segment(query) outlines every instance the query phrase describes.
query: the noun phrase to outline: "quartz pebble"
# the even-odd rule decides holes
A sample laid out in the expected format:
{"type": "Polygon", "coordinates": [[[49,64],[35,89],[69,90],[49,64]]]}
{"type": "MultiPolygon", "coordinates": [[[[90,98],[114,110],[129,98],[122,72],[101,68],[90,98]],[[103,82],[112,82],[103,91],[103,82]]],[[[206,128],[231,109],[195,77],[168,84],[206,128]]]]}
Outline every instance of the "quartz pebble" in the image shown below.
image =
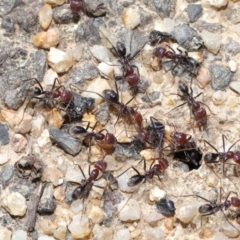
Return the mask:
{"type": "Polygon", "coordinates": [[[151,227],[147,228],[144,231],[144,235],[146,235],[147,239],[158,240],[165,237],[165,234],[162,229],[158,228],[149,228],[151,227]]]}
{"type": "Polygon", "coordinates": [[[37,115],[37,116],[33,118],[32,123],[32,127],[31,131],[33,138],[38,138],[40,136],[44,129],[45,119],[42,115],[37,115]]]}
{"type": "Polygon", "coordinates": [[[51,46],[50,51],[48,54],[48,63],[52,68],[52,69],[58,73],[63,73],[68,71],[72,66],[74,62],[73,56],[68,53],[62,51],[52,47],[51,46]]]}
{"type": "Polygon", "coordinates": [[[113,66],[110,65],[106,63],[102,62],[97,66],[97,67],[101,75],[106,76],[110,78],[113,78],[114,70],[113,66]]]}
{"type": "Polygon", "coordinates": [[[53,15],[53,12],[51,6],[47,4],[46,4],[40,9],[39,14],[39,22],[43,30],[47,30],[51,23],[53,15]]]}
{"type": "Polygon", "coordinates": [[[17,230],[13,232],[11,240],[27,240],[27,232],[22,230],[17,230]]]}
{"type": "MultiPolygon", "coordinates": [[[[108,81],[100,77],[98,77],[98,78],[91,82],[88,86],[86,90],[87,91],[92,91],[97,93],[101,95],[102,95],[102,92],[107,89],[111,89],[110,85],[109,85],[108,81]]],[[[83,92],[82,96],[85,97],[91,98],[95,98],[95,106],[99,105],[104,99],[98,95],[94,93],[84,92],[83,92]]]]}
{"type": "Polygon", "coordinates": [[[66,226],[61,225],[54,231],[53,236],[58,240],[64,240],[67,232],[67,230],[66,226]]]}
{"type": "Polygon", "coordinates": [[[166,192],[162,190],[157,186],[153,186],[150,191],[149,194],[149,199],[152,201],[156,201],[160,199],[165,197],[166,196],[166,192]]]}
{"type": "Polygon", "coordinates": [[[205,47],[212,53],[215,54],[217,54],[220,48],[221,44],[221,36],[217,34],[209,32],[210,31],[203,30],[201,34],[201,36],[204,42],[205,47]]]}
{"type": "Polygon", "coordinates": [[[95,224],[99,224],[103,221],[103,217],[104,217],[103,211],[100,207],[96,206],[92,206],[92,207],[88,215],[88,216],[92,221],[95,224]]]}
{"type": "Polygon", "coordinates": [[[62,116],[59,111],[55,108],[49,111],[47,111],[46,115],[46,119],[50,128],[51,127],[61,128],[62,124],[63,124],[64,120],[62,116]]]}
{"type": "Polygon", "coordinates": [[[51,143],[48,129],[44,129],[42,133],[38,139],[38,146],[41,148],[50,147],[51,145],[51,143]]]}
{"type": "Polygon", "coordinates": [[[116,232],[114,237],[113,240],[124,240],[122,239],[126,240],[130,240],[131,238],[131,237],[130,233],[128,229],[123,229],[121,230],[120,230],[116,232]]]}
{"type": "Polygon", "coordinates": [[[58,170],[56,166],[49,167],[48,165],[48,167],[44,169],[42,177],[42,181],[52,182],[54,186],[58,186],[59,185],[59,181],[63,176],[63,174],[58,170]]]}
{"type": "Polygon", "coordinates": [[[75,61],[80,61],[83,55],[84,51],[84,47],[81,45],[77,45],[73,51],[72,50],[72,55],[75,61]]]}
{"type": "Polygon", "coordinates": [[[41,219],[39,222],[40,227],[44,234],[48,235],[52,235],[55,229],[56,229],[56,225],[54,224],[52,220],[45,219],[41,219]]]}
{"type": "Polygon", "coordinates": [[[228,0],[208,0],[208,2],[209,2],[211,6],[218,8],[224,7],[226,4],[227,6],[228,0]]]}
{"type": "Polygon", "coordinates": [[[2,165],[9,161],[9,157],[7,153],[0,153],[0,165],[2,165]]]}
{"type": "Polygon", "coordinates": [[[240,94],[240,81],[233,81],[235,82],[231,82],[229,86],[230,88],[231,89],[236,92],[240,94]]]}
{"type": "Polygon", "coordinates": [[[73,217],[72,221],[68,226],[68,228],[71,233],[72,238],[75,239],[80,239],[88,236],[91,232],[90,222],[86,216],[82,216],[82,214],[78,214],[73,217]]]}
{"type": "Polygon", "coordinates": [[[140,15],[138,9],[128,8],[124,8],[123,12],[122,17],[123,22],[127,29],[133,30],[135,28],[139,25],[140,25],[141,21],[140,15]]]}
{"type": "Polygon", "coordinates": [[[54,7],[54,6],[58,6],[64,4],[65,2],[65,0],[45,0],[45,3],[50,5],[54,7]]]}
{"type": "Polygon", "coordinates": [[[233,60],[230,60],[228,63],[229,68],[231,71],[232,72],[236,72],[238,67],[237,63],[233,60]]]}
{"type": "Polygon", "coordinates": [[[198,82],[202,85],[200,86],[203,87],[203,88],[210,83],[210,76],[209,72],[207,68],[200,68],[200,70],[198,72],[197,78],[198,82]]]}
{"type": "MultiPolygon", "coordinates": [[[[53,86],[51,85],[53,85],[56,78],[58,79],[58,74],[50,68],[50,69],[47,70],[44,76],[42,84],[47,85],[53,86]]],[[[57,84],[58,84],[58,82],[54,83],[57,84]]]]}
{"type": "Polygon", "coordinates": [[[199,203],[193,201],[193,202],[186,204],[182,206],[181,207],[178,211],[177,214],[177,218],[182,222],[187,224],[190,223],[198,212],[199,203]]]}
{"type": "Polygon", "coordinates": [[[80,173],[79,170],[75,169],[68,168],[67,172],[65,176],[66,181],[69,182],[79,183],[80,185],[82,178],[83,180],[83,178],[80,173]]]}
{"type": "Polygon", "coordinates": [[[122,221],[135,221],[140,219],[141,214],[141,210],[139,206],[139,204],[136,200],[130,199],[127,203],[127,200],[121,202],[118,206],[118,211],[120,211],[118,215],[119,215],[119,219],[122,221]]]}
{"type": "Polygon", "coordinates": [[[1,197],[1,206],[11,214],[11,215],[16,216],[20,216],[20,217],[25,215],[27,208],[26,204],[26,200],[20,193],[16,192],[10,192],[6,190],[5,192],[2,192],[1,197]]]}
{"type": "Polygon", "coordinates": [[[4,228],[2,229],[0,229],[0,240],[11,240],[11,235],[12,235],[11,231],[7,230],[9,229],[4,228]]]}
{"type": "Polygon", "coordinates": [[[234,228],[228,221],[224,221],[222,225],[221,225],[223,233],[227,236],[231,238],[235,238],[239,236],[239,225],[238,225],[233,222],[232,223],[237,229],[234,228]]]}
{"type": "Polygon", "coordinates": [[[60,36],[60,33],[58,28],[52,28],[45,32],[41,32],[36,34],[33,39],[33,45],[36,47],[45,49],[49,49],[58,45],[60,36]]]}
{"type": "Polygon", "coordinates": [[[214,234],[214,240],[228,240],[230,239],[221,232],[218,232],[214,234]]]}
{"type": "Polygon", "coordinates": [[[78,199],[74,201],[71,203],[71,209],[73,213],[78,214],[81,210],[82,212],[83,207],[83,203],[82,199],[78,199]]]}
{"type": "Polygon", "coordinates": [[[23,134],[27,134],[31,130],[32,126],[32,116],[27,113],[24,113],[24,115],[20,123],[18,124],[16,124],[15,128],[14,126],[14,131],[17,133],[23,134]]]}
{"type": "Polygon", "coordinates": [[[13,149],[16,153],[20,153],[21,152],[25,149],[27,145],[27,141],[25,137],[23,135],[19,134],[15,134],[11,142],[12,142],[12,145],[13,149]]]}
{"type": "Polygon", "coordinates": [[[105,47],[101,45],[95,45],[91,47],[90,46],[90,51],[95,58],[102,62],[109,62],[110,60],[111,54],[109,50],[105,47]]]}
{"type": "Polygon", "coordinates": [[[219,91],[214,92],[212,97],[213,101],[216,106],[221,105],[225,102],[226,98],[225,99],[225,95],[223,91],[217,90],[219,91]]]}

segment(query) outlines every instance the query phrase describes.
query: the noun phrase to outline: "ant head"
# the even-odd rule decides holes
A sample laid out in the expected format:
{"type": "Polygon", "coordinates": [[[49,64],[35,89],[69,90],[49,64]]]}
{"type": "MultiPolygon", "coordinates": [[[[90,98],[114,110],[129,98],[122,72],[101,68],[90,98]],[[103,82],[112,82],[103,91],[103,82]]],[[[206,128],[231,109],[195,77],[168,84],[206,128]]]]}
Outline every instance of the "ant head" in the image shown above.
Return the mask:
{"type": "Polygon", "coordinates": [[[158,163],[161,167],[162,170],[166,170],[167,169],[169,165],[168,161],[164,158],[160,158],[158,161],[158,163]]]}
{"type": "Polygon", "coordinates": [[[42,94],[42,90],[38,87],[34,87],[33,92],[33,94],[37,96],[42,94]]]}
{"type": "Polygon", "coordinates": [[[113,90],[107,89],[103,91],[103,95],[106,102],[108,102],[118,104],[119,102],[119,98],[118,94],[113,90]]]}
{"type": "Polygon", "coordinates": [[[114,135],[110,133],[106,133],[105,138],[105,142],[110,144],[113,143],[111,144],[115,143],[116,139],[114,135]]]}
{"type": "Polygon", "coordinates": [[[184,94],[187,94],[188,96],[189,92],[189,88],[188,87],[184,82],[180,81],[179,83],[179,87],[180,91],[184,94]]]}
{"type": "Polygon", "coordinates": [[[121,57],[123,57],[123,59],[126,55],[126,48],[124,44],[120,42],[117,42],[116,48],[118,53],[120,56],[121,57]]]}
{"type": "Polygon", "coordinates": [[[96,133],[95,135],[95,139],[101,141],[99,140],[104,140],[105,136],[103,133],[96,133]]]}
{"type": "Polygon", "coordinates": [[[102,160],[101,161],[97,161],[94,165],[95,168],[102,172],[104,172],[106,170],[107,166],[107,162],[106,162],[102,160]]]}
{"type": "Polygon", "coordinates": [[[166,49],[162,47],[157,47],[159,48],[155,48],[153,54],[155,56],[159,59],[162,59],[164,56],[166,52],[166,49]]]}
{"type": "Polygon", "coordinates": [[[64,89],[61,94],[60,96],[60,100],[65,103],[69,103],[73,100],[73,96],[72,92],[65,89],[64,89]]]}

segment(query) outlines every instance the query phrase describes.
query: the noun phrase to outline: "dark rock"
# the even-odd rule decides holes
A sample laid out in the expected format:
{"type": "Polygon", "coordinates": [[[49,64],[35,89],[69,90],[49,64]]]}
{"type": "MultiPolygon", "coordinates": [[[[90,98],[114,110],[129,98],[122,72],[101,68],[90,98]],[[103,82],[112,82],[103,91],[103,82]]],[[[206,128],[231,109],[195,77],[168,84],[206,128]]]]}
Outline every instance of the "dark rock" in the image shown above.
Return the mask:
{"type": "Polygon", "coordinates": [[[10,13],[13,9],[22,4],[23,4],[23,1],[21,0],[4,0],[0,1],[0,15],[4,16],[10,13]]]}
{"type": "Polygon", "coordinates": [[[92,80],[98,77],[98,71],[96,67],[96,64],[88,63],[90,64],[80,64],[79,67],[72,68],[69,72],[71,78],[74,83],[84,82],[86,80],[92,80]]]}
{"type": "Polygon", "coordinates": [[[195,51],[201,48],[203,45],[204,44],[202,39],[194,29],[190,27],[187,23],[183,23],[174,27],[172,34],[174,38],[178,43],[179,45],[183,47],[189,51],[195,51]]]}
{"type": "Polygon", "coordinates": [[[159,99],[160,95],[160,92],[158,91],[154,91],[150,93],[148,93],[148,96],[150,97],[148,98],[147,96],[144,96],[141,98],[143,102],[149,103],[149,98],[150,98],[151,101],[155,101],[155,100],[159,99]]]}
{"type": "Polygon", "coordinates": [[[195,28],[199,31],[207,30],[207,31],[215,33],[213,32],[223,32],[223,25],[220,23],[211,23],[204,21],[196,21],[198,22],[194,23],[194,28],[195,28]]]}
{"type": "Polygon", "coordinates": [[[226,88],[232,80],[233,74],[230,70],[230,69],[222,65],[216,64],[212,64],[208,67],[211,77],[211,85],[212,89],[217,90],[222,90],[226,88]]]}
{"type": "Polygon", "coordinates": [[[4,188],[5,188],[12,177],[14,172],[14,168],[13,165],[8,164],[8,165],[3,166],[0,173],[0,181],[3,187],[4,188]]]}
{"type": "Polygon", "coordinates": [[[9,143],[9,139],[8,126],[5,124],[1,124],[0,122],[0,145],[7,145],[9,143]]]}
{"type": "Polygon", "coordinates": [[[168,17],[173,18],[174,14],[175,16],[176,6],[176,1],[174,0],[155,0],[153,1],[156,8],[162,18],[164,18],[168,17]]]}
{"type": "Polygon", "coordinates": [[[83,43],[87,43],[92,46],[93,45],[99,44],[99,43],[101,40],[99,34],[98,29],[95,28],[92,19],[89,19],[84,22],[80,23],[75,33],[75,39],[76,43],[83,44],[83,43]]]}
{"type": "Polygon", "coordinates": [[[107,10],[102,0],[97,0],[99,1],[87,1],[85,2],[86,14],[90,17],[100,17],[106,15],[107,10]]]}
{"type": "Polygon", "coordinates": [[[145,25],[153,21],[153,19],[157,17],[157,16],[156,12],[152,12],[146,11],[146,8],[143,8],[139,7],[139,12],[141,20],[141,26],[145,25]]]}
{"type": "Polygon", "coordinates": [[[160,200],[156,202],[157,211],[165,216],[170,217],[175,215],[175,211],[176,209],[174,205],[174,202],[170,200],[164,198],[160,199],[160,200]]]}
{"type": "Polygon", "coordinates": [[[226,52],[226,53],[231,54],[235,55],[234,56],[238,54],[239,52],[240,54],[240,46],[239,42],[235,40],[232,38],[228,37],[227,42],[228,43],[223,46],[225,47],[223,47],[226,52]]]}
{"type": "Polygon", "coordinates": [[[56,128],[53,128],[49,130],[50,135],[50,139],[55,143],[67,153],[74,156],[78,154],[81,151],[82,147],[82,140],[74,138],[69,134],[61,130],[56,128]]]}
{"type": "Polygon", "coordinates": [[[192,22],[190,23],[194,22],[202,16],[203,9],[201,4],[191,4],[190,6],[189,4],[186,10],[187,13],[189,18],[189,22],[192,22]]]}
{"type": "Polygon", "coordinates": [[[44,188],[43,193],[38,206],[38,212],[41,214],[52,214],[54,212],[56,208],[56,204],[53,199],[53,184],[51,183],[47,183],[44,188]]]}
{"type": "Polygon", "coordinates": [[[53,18],[55,22],[55,23],[60,24],[66,24],[70,23],[74,21],[74,15],[71,10],[70,8],[70,4],[64,4],[64,5],[57,7],[56,6],[53,10],[53,18]]]}

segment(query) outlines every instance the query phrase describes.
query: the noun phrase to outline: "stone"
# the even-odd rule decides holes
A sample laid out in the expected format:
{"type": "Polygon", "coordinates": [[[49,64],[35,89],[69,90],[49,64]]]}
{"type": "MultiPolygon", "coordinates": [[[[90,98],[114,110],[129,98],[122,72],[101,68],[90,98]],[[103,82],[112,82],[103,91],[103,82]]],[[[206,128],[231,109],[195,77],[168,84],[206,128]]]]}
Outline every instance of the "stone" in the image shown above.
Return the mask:
{"type": "Polygon", "coordinates": [[[149,227],[144,229],[144,234],[147,238],[148,239],[154,240],[163,239],[166,237],[164,231],[160,228],[153,228],[149,227]]]}
{"type": "Polygon", "coordinates": [[[79,183],[80,185],[82,178],[82,177],[80,173],[79,169],[74,169],[68,168],[67,172],[65,176],[66,181],[69,182],[79,183]]]}
{"type": "Polygon", "coordinates": [[[47,30],[51,23],[53,15],[53,12],[51,6],[47,4],[45,4],[40,10],[38,14],[39,14],[39,20],[40,26],[41,26],[43,30],[47,30]]]}
{"type": "Polygon", "coordinates": [[[176,8],[176,1],[174,0],[155,0],[153,1],[155,6],[155,7],[159,13],[162,18],[167,18],[165,17],[173,18],[174,14],[175,16],[176,8]]]}
{"type": "Polygon", "coordinates": [[[0,153],[0,165],[3,165],[9,161],[9,157],[7,153],[0,153]]]}
{"type": "Polygon", "coordinates": [[[178,43],[181,46],[189,51],[195,51],[201,48],[202,47],[204,42],[197,32],[186,23],[182,23],[174,27],[172,34],[174,38],[178,43]]]}
{"type": "Polygon", "coordinates": [[[69,134],[64,132],[63,131],[56,128],[51,128],[49,131],[50,135],[50,139],[54,142],[58,144],[63,150],[69,154],[74,156],[78,154],[81,151],[82,147],[82,141],[73,137],[69,134]]]}
{"type": "Polygon", "coordinates": [[[133,30],[135,28],[139,25],[140,25],[141,21],[140,14],[139,15],[139,10],[135,8],[124,8],[122,15],[122,20],[127,29],[133,30]]]}
{"type": "Polygon", "coordinates": [[[1,206],[12,215],[15,216],[19,216],[21,217],[25,215],[27,209],[26,200],[20,193],[16,192],[10,192],[6,190],[7,191],[2,192],[1,197],[1,206]]]}
{"type": "Polygon", "coordinates": [[[208,2],[209,2],[211,6],[218,8],[220,8],[226,6],[228,2],[228,0],[208,0],[208,2]]]}
{"type": "Polygon", "coordinates": [[[100,207],[96,206],[92,206],[92,207],[88,215],[88,217],[92,220],[93,224],[98,224],[102,223],[102,222],[104,218],[103,210],[100,207]]]}
{"type": "Polygon", "coordinates": [[[240,82],[238,81],[233,81],[235,82],[231,82],[229,86],[231,90],[235,91],[236,92],[239,94],[240,94],[240,82]]]}
{"type": "Polygon", "coordinates": [[[27,238],[27,232],[22,230],[17,230],[12,233],[12,236],[11,240],[27,240],[28,236],[27,238]]]}
{"type": "Polygon", "coordinates": [[[18,120],[18,124],[17,122],[14,128],[15,133],[19,133],[24,135],[30,132],[32,127],[32,116],[30,114],[26,113],[21,113],[25,115],[21,115],[21,122],[19,122],[19,114],[16,114],[16,117],[15,121],[18,120]]]}
{"type": "Polygon", "coordinates": [[[102,97],[98,95],[99,94],[102,95],[102,92],[107,89],[111,89],[110,85],[109,85],[108,81],[100,77],[98,77],[98,78],[91,82],[86,89],[86,91],[92,91],[90,92],[83,92],[82,96],[85,97],[90,98],[94,98],[95,100],[95,101],[94,105],[96,106],[100,104],[100,103],[104,101],[103,97],[102,97]],[[97,94],[95,93],[99,93],[97,94]]]}
{"type": "Polygon", "coordinates": [[[0,123],[0,145],[7,145],[9,143],[10,139],[9,140],[8,126],[5,124],[0,123]]]}
{"type": "Polygon", "coordinates": [[[56,225],[53,222],[53,221],[46,219],[41,219],[39,222],[40,227],[43,233],[47,235],[52,235],[55,229],[56,229],[56,225]]]}
{"type": "Polygon", "coordinates": [[[154,210],[150,209],[152,210],[148,210],[144,212],[143,213],[143,218],[146,222],[150,224],[156,222],[165,218],[162,214],[158,213],[154,208],[154,210]]]}
{"type": "Polygon", "coordinates": [[[131,237],[130,233],[128,229],[124,229],[117,231],[114,236],[113,240],[124,240],[122,239],[126,240],[130,240],[131,238],[131,237]]]}
{"type": "Polygon", "coordinates": [[[74,21],[74,15],[69,5],[68,4],[64,4],[64,5],[54,8],[53,13],[53,18],[56,24],[68,24],[74,21]]]}
{"type": "Polygon", "coordinates": [[[65,3],[65,0],[44,0],[46,4],[48,4],[54,7],[57,6],[61,5],[65,3]]]}
{"type": "Polygon", "coordinates": [[[74,62],[74,60],[72,56],[68,53],[62,51],[52,47],[51,46],[50,51],[48,54],[48,63],[52,68],[52,69],[58,73],[63,73],[68,71],[72,66],[74,62]]]}
{"type": "Polygon", "coordinates": [[[71,233],[71,237],[74,239],[80,239],[88,236],[91,232],[90,222],[86,216],[82,216],[82,214],[78,214],[78,215],[73,216],[71,223],[68,226],[68,228],[71,233]]]}
{"type": "Polygon", "coordinates": [[[11,238],[12,232],[10,231],[6,228],[2,228],[1,230],[0,228],[0,240],[11,240],[11,238]]]}
{"type": "Polygon", "coordinates": [[[160,199],[165,197],[166,196],[166,192],[162,190],[157,186],[154,186],[150,189],[149,196],[150,201],[158,201],[160,199]]]}
{"type": "Polygon", "coordinates": [[[81,211],[83,210],[83,203],[82,199],[78,199],[74,201],[72,201],[71,206],[71,211],[76,214],[77,214],[81,211]]]}
{"type": "Polygon", "coordinates": [[[217,90],[222,90],[226,88],[232,80],[233,74],[228,68],[222,65],[218,64],[210,64],[208,68],[210,73],[211,79],[211,85],[212,89],[217,90]]]}
{"type": "Polygon", "coordinates": [[[48,165],[48,167],[44,169],[42,176],[42,181],[52,182],[54,186],[58,186],[61,182],[60,181],[61,178],[62,180],[63,176],[62,172],[60,172],[56,166],[49,167],[48,165]]]}
{"type": "Polygon", "coordinates": [[[119,213],[118,216],[120,220],[126,222],[131,221],[135,221],[140,219],[141,214],[141,210],[139,206],[139,204],[136,200],[130,199],[129,201],[127,200],[123,201],[118,205],[118,209],[119,213]]]}
{"type": "Polygon", "coordinates": [[[229,68],[231,72],[236,72],[238,68],[238,64],[233,60],[230,60],[228,63],[229,68]]]}
{"type": "Polygon", "coordinates": [[[226,97],[224,92],[219,90],[215,92],[214,92],[212,96],[213,101],[214,105],[219,106],[217,105],[221,105],[226,102],[226,97]]]}
{"type": "Polygon", "coordinates": [[[39,147],[42,148],[50,147],[51,145],[50,137],[49,132],[49,130],[48,129],[44,129],[40,136],[39,137],[37,141],[39,147]]]}
{"type": "Polygon", "coordinates": [[[93,236],[94,234],[94,239],[98,240],[107,239],[113,239],[113,230],[110,228],[108,228],[103,225],[99,226],[101,225],[95,224],[92,230],[93,236]]]}
{"type": "Polygon", "coordinates": [[[61,225],[54,231],[53,236],[58,240],[64,240],[66,236],[67,231],[67,227],[65,226],[61,226],[61,225]]]}
{"type": "Polygon", "coordinates": [[[99,71],[100,74],[104,77],[104,76],[111,79],[112,78],[113,78],[114,73],[114,69],[112,65],[111,67],[111,65],[104,62],[101,62],[97,67],[99,71]]]}
{"type": "Polygon", "coordinates": [[[199,204],[199,202],[193,201],[190,203],[191,202],[186,203],[179,208],[177,214],[177,218],[182,222],[187,224],[190,223],[198,212],[199,204]]]}
{"type": "MultiPolygon", "coordinates": [[[[45,49],[49,49],[58,45],[60,36],[60,33],[58,28],[52,28],[45,32],[41,32],[36,34],[33,39],[33,45],[36,47],[45,49]]],[[[59,52],[55,52],[51,54],[60,54],[59,52]]],[[[53,58],[54,59],[52,55],[50,56],[53,58]]],[[[62,55],[59,56],[63,57],[62,55]]],[[[59,49],[58,51],[60,51],[59,49]]]]}
{"type": "Polygon", "coordinates": [[[193,23],[194,22],[202,16],[203,9],[201,4],[190,4],[186,9],[187,15],[188,13],[189,22],[193,23]]]}
{"type": "Polygon", "coordinates": [[[6,165],[1,168],[0,175],[0,179],[3,186],[5,188],[7,184],[12,177],[14,172],[14,168],[13,165],[7,164],[9,165],[6,165]]]}
{"type": "Polygon", "coordinates": [[[234,39],[230,37],[227,38],[227,42],[224,46],[224,50],[229,54],[231,54],[235,56],[236,55],[240,53],[240,46],[239,42],[234,39]]]}
{"type": "Polygon", "coordinates": [[[235,238],[239,236],[239,225],[234,222],[233,223],[232,222],[233,226],[227,221],[224,221],[221,226],[223,233],[227,236],[231,238],[235,238]]]}
{"type": "Polygon", "coordinates": [[[48,85],[52,86],[53,85],[56,78],[59,79],[58,74],[50,68],[50,69],[47,70],[43,78],[43,82],[42,83],[47,86],[48,85]]]}
{"type": "Polygon", "coordinates": [[[13,149],[16,153],[20,153],[21,152],[26,148],[27,144],[27,140],[23,135],[19,134],[15,134],[11,141],[11,144],[13,149]]]}
{"type": "Polygon", "coordinates": [[[221,232],[216,232],[214,235],[214,240],[228,240],[230,239],[221,232]]]}
{"type": "Polygon", "coordinates": [[[210,31],[203,30],[201,34],[201,36],[204,42],[205,47],[212,53],[215,54],[217,54],[221,46],[221,36],[217,34],[209,32],[210,31]]]}
{"type": "Polygon", "coordinates": [[[83,56],[84,52],[84,47],[81,45],[77,45],[72,51],[71,53],[75,61],[79,62],[83,56]]]}
{"type": "Polygon", "coordinates": [[[38,138],[40,136],[44,129],[45,122],[46,122],[45,118],[41,115],[37,115],[37,116],[33,118],[32,123],[32,127],[31,131],[33,139],[34,138],[38,138]]]}
{"type": "Polygon", "coordinates": [[[46,115],[46,119],[50,128],[54,127],[58,128],[62,128],[61,127],[64,121],[64,119],[60,112],[55,108],[51,110],[46,112],[45,117],[46,115]]]}
{"type": "Polygon", "coordinates": [[[95,45],[91,47],[90,46],[90,51],[95,58],[102,62],[109,62],[110,60],[111,54],[109,50],[105,47],[101,45],[95,45]]]}
{"type": "Polygon", "coordinates": [[[39,236],[38,239],[39,240],[55,240],[53,237],[45,235],[41,235],[43,236],[39,236]]]}
{"type": "Polygon", "coordinates": [[[9,0],[7,1],[3,1],[1,2],[0,15],[4,16],[12,12],[12,10],[22,4],[23,4],[23,1],[21,0],[9,0]]]}
{"type": "Polygon", "coordinates": [[[198,72],[197,79],[200,84],[203,88],[210,83],[210,74],[207,68],[200,68],[200,70],[198,72]]]}

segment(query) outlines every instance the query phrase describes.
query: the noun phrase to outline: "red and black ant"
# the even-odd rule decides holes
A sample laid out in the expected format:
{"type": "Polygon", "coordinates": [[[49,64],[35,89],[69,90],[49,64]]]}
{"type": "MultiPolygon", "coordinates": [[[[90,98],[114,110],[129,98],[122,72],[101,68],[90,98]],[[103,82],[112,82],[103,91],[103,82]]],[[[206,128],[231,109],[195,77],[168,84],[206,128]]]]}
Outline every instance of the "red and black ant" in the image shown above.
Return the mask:
{"type": "Polygon", "coordinates": [[[193,90],[190,87],[191,93],[189,93],[189,89],[187,85],[184,82],[180,81],[179,84],[179,89],[182,93],[182,95],[178,94],[177,95],[184,99],[186,102],[183,103],[172,109],[171,111],[177,108],[186,104],[187,102],[190,107],[195,120],[196,120],[199,127],[205,127],[207,123],[208,116],[207,115],[206,109],[200,106],[200,103],[204,105],[211,111],[207,105],[201,102],[195,100],[195,98],[199,97],[202,93],[200,93],[196,96],[194,98],[192,94],[193,90]]]}
{"type": "Polygon", "coordinates": [[[165,59],[163,58],[171,59],[168,61],[164,63],[171,62],[173,62],[174,63],[172,67],[171,68],[172,73],[173,71],[176,67],[180,65],[183,69],[190,73],[191,75],[195,77],[197,76],[197,72],[200,65],[200,63],[196,61],[196,60],[189,56],[188,55],[186,51],[185,52],[183,55],[181,49],[177,48],[180,53],[181,54],[177,54],[171,47],[167,45],[167,47],[172,51],[167,51],[167,49],[162,47],[159,47],[155,49],[153,54],[160,60],[165,59]]]}
{"type": "Polygon", "coordinates": [[[158,31],[159,30],[154,30],[150,32],[149,36],[149,40],[151,45],[154,46],[164,41],[169,39],[172,40],[174,39],[172,35],[170,33],[158,31]]]}

